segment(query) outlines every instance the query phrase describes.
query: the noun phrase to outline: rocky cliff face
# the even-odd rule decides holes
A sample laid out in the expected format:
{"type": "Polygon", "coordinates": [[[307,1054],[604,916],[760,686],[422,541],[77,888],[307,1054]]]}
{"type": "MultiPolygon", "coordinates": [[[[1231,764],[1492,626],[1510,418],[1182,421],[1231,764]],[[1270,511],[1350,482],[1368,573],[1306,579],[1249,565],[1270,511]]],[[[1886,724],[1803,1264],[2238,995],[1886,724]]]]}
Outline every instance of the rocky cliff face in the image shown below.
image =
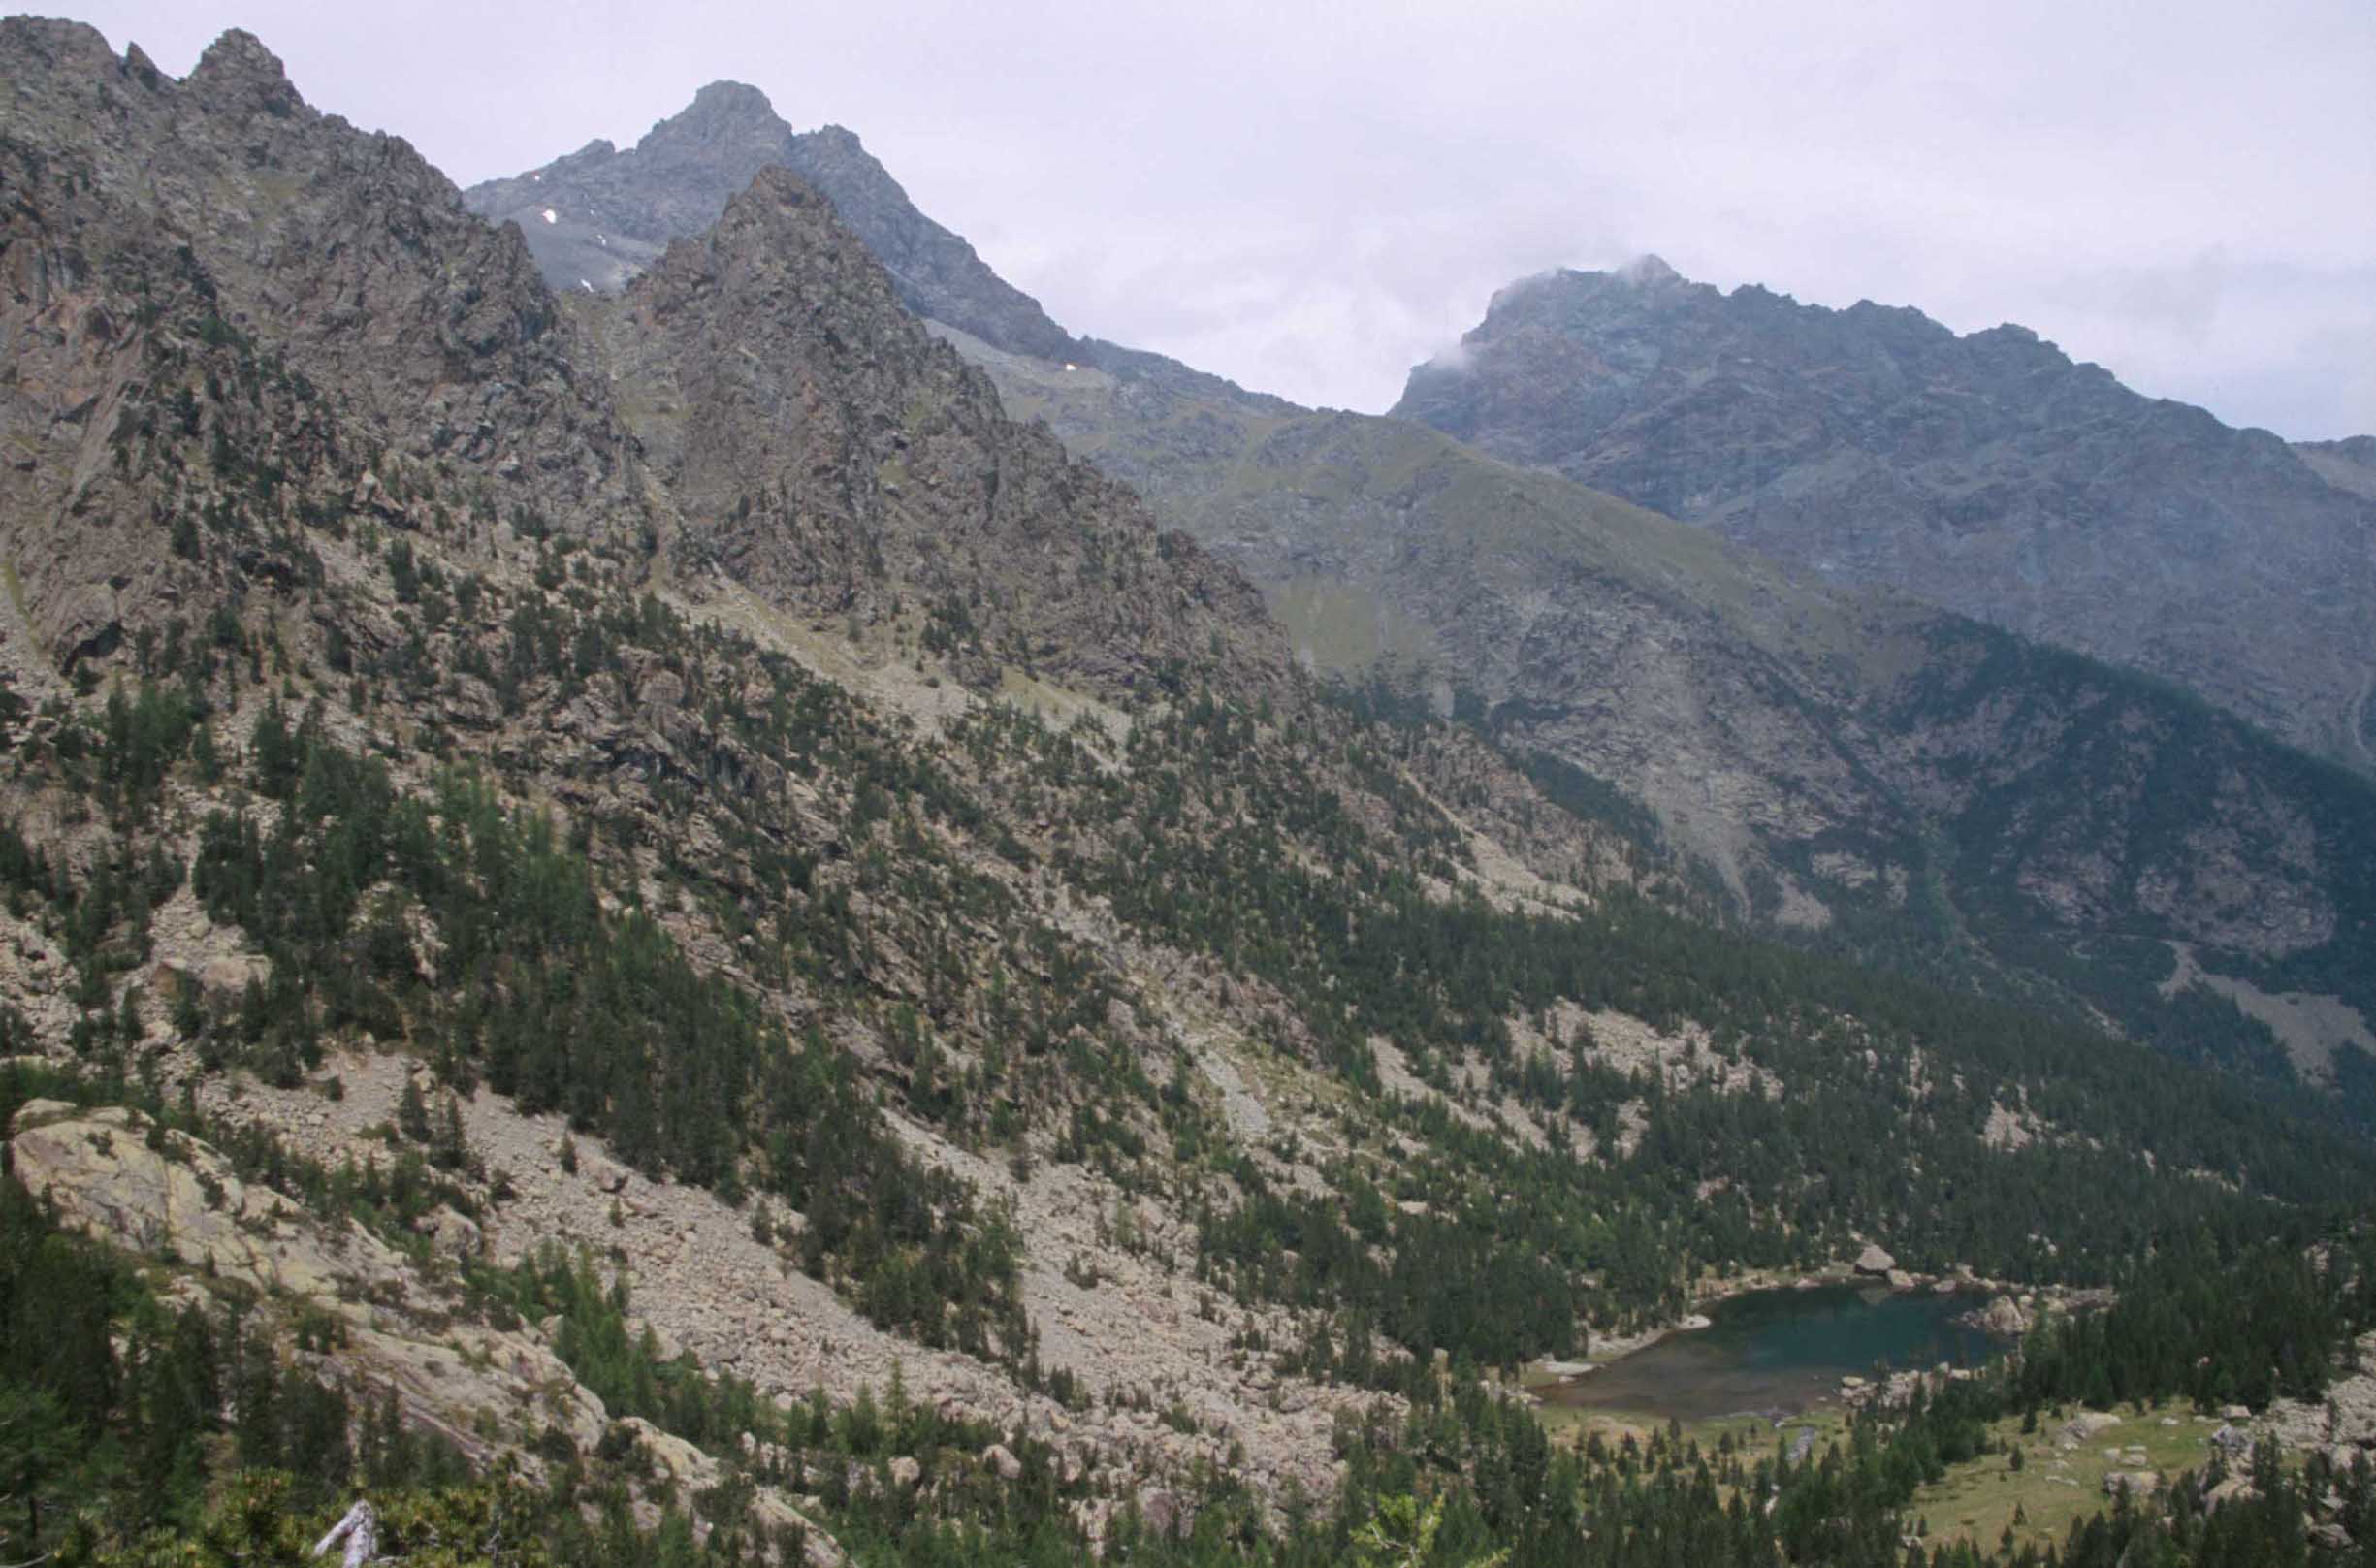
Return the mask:
{"type": "Polygon", "coordinates": [[[923,215],[854,134],[836,125],[799,134],[776,114],[764,94],[744,84],[722,80],[701,89],[689,109],[658,125],[633,147],[623,151],[600,140],[539,170],[475,186],[464,195],[470,209],[495,221],[515,220],[547,278],[559,290],[615,291],[655,260],[672,239],[699,233],[719,217],[728,201],[767,168],[789,168],[827,195],[840,216],[889,272],[901,299],[918,314],[942,320],[1014,351],[1062,360],[1074,351],[1072,339],[1029,298],[995,275],[963,240],[923,215]]]}
{"type": "Polygon", "coordinates": [[[12,198],[0,237],[12,372],[0,400],[10,457],[0,472],[0,536],[16,572],[13,601],[39,656],[61,670],[108,654],[220,587],[299,575],[289,532],[308,511],[401,508],[385,487],[398,471],[470,471],[500,487],[508,510],[560,519],[582,538],[634,528],[640,507],[625,439],[595,385],[581,375],[585,353],[516,238],[471,219],[447,182],[398,139],[357,133],[306,106],[255,39],[227,33],[183,83],[164,78],[137,51],[118,61],[95,33],[76,25],[11,19],[0,43],[18,69],[0,117],[0,150],[12,198]]]}
{"type": "Polygon", "coordinates": [[[1236,680],[1283,678],[1283,653],[1250,586],[1183,537],[1161,538],[1139,497],[1069,457],[1049,435],[1007,421],[990,381],[931,336],[898,302],[884,271],[816,189],[787,170],[766,169],[701,237],[673,244],[617,306],[604,336],[619,347],[621,392],[643,449],[685,518],[690,550],[735,580],[783,601],[876,621],[910,608],[952,637],[974,683],[994,685],[999,661],[1043,661],[1114,696],[1226,664],[1236,680]]]}
{"type": "Polygon", "coordinates": [[[1427,423],[1505,460],[1543,467],[1686,521],[1841,584],[1889,585],[1975,618],[2173,680],[2292,742],[2364,771],[2376,766],[2376,673],[2360,630],[2376,613],[2376,508],[2265,432],[2230,430],[2199,409],[2139,396],[2015,326],[1960,337],[1911,309],[1810,307],[1752,285],[1725,295],[1649,259],[1618,273],[1557,272],[1509,286],[1454,353],[1415,369],[1396,415],[1427,423]]]}

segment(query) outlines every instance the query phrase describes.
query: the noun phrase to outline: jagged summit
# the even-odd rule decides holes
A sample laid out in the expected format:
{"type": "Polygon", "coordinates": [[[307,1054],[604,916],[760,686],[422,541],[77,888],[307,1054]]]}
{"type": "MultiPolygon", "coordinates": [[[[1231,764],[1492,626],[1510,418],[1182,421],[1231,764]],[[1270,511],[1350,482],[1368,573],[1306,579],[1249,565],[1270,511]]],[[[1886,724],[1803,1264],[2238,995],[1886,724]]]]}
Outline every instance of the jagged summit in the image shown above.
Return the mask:
{"type": "Polygon", "coordinates": [[[287,84],[287,76],[281,59],[253,33],[235,27],[224,31],[203,51],[186,84],[197,85],[244,78],[287,84]]]}
{"type": "Polygon", "coordinates": [[[289,80],[281,59],[252,33],[235,27],[221,34],[203,53],[183,86],[186,91],[221,106],[281,116],[312,112],[289,80]]]}
{"type": "Polygon", "coordinates": [[[1031,299],[997,276],[961,238],[924,217],[854,133],[836,125],[799,134],[779,116],[764,93],[744,83],[722,80],[703,86],[687,109],[654,126],[634,147],[622,151],[598,143],[534,172],[475,186],[465,197],[473,211],[518,222],[539,266],[556,288],[613,292],[653,263],[671,239],[700,232],[765,168],[787,167],[815,183],[885,267],[908,306],[1010,352],[1061,360],[1078,352],[1074,340],[1031,299]]]}
{"type": "Polygon", "coordinates": [[[702,87],[686,109],[656,123],[636,144],[635,151],[648,161],[674,163],[680,174],[704,182],[729,177],[740,161],[757,157],[783,163],[793,156],[794,132],[777,113],[765,94],[754,86],[722,80],[702,87]]]}

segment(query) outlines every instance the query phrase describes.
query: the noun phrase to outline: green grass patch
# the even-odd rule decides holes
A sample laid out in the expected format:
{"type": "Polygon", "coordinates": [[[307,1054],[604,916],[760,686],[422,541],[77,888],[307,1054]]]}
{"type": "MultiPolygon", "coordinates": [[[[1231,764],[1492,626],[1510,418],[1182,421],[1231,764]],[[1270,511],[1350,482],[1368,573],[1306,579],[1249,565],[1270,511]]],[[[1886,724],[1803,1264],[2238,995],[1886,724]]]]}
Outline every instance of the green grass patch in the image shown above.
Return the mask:
{"type": "Polygon", "coordinates": [[[2066,1540],[2072,1523],[2111,1506],[2103,1488],[2105,1476],[2118,1471],[2157,1470],[2167,1481],[2208,1464],[2215,1453],[2210,1440],[2222,1423],[2198,1416],[2184,1400],[2153,1404],[2140,1416],[2133,1405],[2121,1409],[2119,1424],[2083,1438],[2067,1433],[2067,1426],[2081,1412],[2069,1410],[2059,1419],[2040,1411],[2035,1432],[2022,1433],[2022,1417],[2009,1416],[1989,1426],[1993,1452],[1950,1469],[1943,1480],[1918,1488],[1908,1512],[1927,1523],[1932,1540],[1967,1539],[1983,1548],[1994,1548],[2009,1526],[2016,1542],[2042,1546],[2066,1540]],[[2007,1448],[2021,1453],[2018,1469],[2007,1448]]]}

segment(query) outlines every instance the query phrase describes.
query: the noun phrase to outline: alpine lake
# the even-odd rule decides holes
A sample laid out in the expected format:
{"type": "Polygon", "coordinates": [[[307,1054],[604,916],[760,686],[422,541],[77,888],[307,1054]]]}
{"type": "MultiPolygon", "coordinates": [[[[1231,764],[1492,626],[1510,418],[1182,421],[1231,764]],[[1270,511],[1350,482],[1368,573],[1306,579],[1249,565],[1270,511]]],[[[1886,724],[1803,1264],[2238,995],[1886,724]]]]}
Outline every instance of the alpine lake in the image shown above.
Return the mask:
{"type": "Polygon", "coordinates": [[[1878,1283],[1842,1283],[1752,1291],[1708,1306],[1708,1328],[1681,1330],[1588,1372],[1535,1388],[1545,1406],[1642,1421],[1692,1424],[1750,1418],[1779,1422],[1836,1399],[1844,1377],[1950,1365],[1976,1366],[1996,1356],[2007,1342],[1956,1321],[1989,1299],[1979,1293],[1895,1292],[1878,1283]]]}

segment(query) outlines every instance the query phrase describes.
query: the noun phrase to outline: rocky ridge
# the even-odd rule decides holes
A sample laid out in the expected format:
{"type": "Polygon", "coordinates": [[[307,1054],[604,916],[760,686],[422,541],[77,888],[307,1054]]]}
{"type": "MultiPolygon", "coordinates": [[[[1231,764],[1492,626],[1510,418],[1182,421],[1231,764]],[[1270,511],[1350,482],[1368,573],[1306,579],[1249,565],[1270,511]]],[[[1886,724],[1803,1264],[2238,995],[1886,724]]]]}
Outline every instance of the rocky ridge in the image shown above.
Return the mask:
{"type": "Polygon", "coordinates": [[[2376,508],[2346,447],[2294,449],[2265,431],[2229,429],[2199,408],[2140,396],[2016,325],[1960,336],[1910,308],[1807,306],[1753,284],[1724,294],[1649,259],[1615,272],[1556,272],[1509,285],[1454,351],[1414,369],[1395,415],[1429,424],[1503,460],[1543,467],[1690,523],[1838,584],[1886,585],[1977,619],[2175,681],[2293,743],[2364,772],[2376,767],[2376,678],[2360,630],[2376,612],[2376,508]]]}

